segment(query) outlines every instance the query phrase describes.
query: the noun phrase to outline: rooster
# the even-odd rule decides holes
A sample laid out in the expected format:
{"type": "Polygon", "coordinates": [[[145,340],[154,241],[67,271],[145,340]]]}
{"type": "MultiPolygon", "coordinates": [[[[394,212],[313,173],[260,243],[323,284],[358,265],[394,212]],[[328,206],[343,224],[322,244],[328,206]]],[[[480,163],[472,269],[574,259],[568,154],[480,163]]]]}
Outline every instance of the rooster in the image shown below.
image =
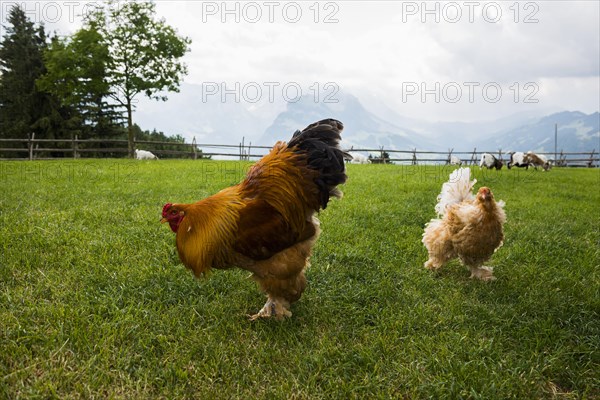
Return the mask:
{"type": "Polygon", "coordinates": [[[424,266],[429,269],[436,270],[452,259],[458,257],[462,263],[471,269],[471,278],[477,278],[485,281],[494,280],[492,267],[482,266],[502,244],[504,239],[503,228],[506,217],[504,210],[504,201],[496,202],[490,189],[482,186],[475,197],[472,193],[472,189],[477,180],[470,181],[470,168],[459,168],[452,173],[448,182],[444,183],[435,210],[442,219],[433,219],[426,225],[422,241],[429,253],[429,258],[424,266]]]}
{"type": "Polygon", "coordinates": [[[168,222],[176,237],[176,244],[180,261],[198,277],[212,269],[225,269],[235,266],[251,272],[253,277],[267,296],[267,302],[259,312],[251,316],[251,320],[273,317],[279,320],[291,316],[290,304],[299,300],[306,286],[305,270],[308,266],[312,249],[320,233],[320,224],[315,214],[327,207],[330,197],[342,198],[342,192],[336,187],[346,181],[344,158],[349,156],[339,148],[340,134],[343,129],[342,123],[333,119],[326,119],[312,124],[301,131],[296,131],[289,143],[277,142],[270,152],[250,168],[246,177],[240,184],[225,189],[205,199],[192,204],[166,204],[163,208],[161,222],[168,222]]]}

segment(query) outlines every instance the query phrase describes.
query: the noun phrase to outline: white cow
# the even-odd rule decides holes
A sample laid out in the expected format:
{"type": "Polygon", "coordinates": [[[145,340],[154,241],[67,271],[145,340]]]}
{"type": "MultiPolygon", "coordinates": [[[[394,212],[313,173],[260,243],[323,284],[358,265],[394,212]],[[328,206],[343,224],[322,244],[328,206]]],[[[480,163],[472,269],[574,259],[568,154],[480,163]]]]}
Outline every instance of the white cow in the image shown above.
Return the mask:
{"type": "Polygon", "coordinates": [[[135,158],[138,160],[158,160],[158,157],[151,152],[150,151],[142,150],[137,150],[136,148],[135,153],[135,158]]]}

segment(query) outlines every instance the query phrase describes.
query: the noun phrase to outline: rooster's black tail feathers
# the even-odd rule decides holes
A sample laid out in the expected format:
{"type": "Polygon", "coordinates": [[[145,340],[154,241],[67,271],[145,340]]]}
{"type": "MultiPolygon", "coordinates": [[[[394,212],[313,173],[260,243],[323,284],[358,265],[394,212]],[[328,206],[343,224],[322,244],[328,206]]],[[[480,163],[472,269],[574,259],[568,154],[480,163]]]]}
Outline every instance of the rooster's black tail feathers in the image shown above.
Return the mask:
{"type": "Polygon", "coordinates": [[[339,148],[343,126],[341,122],[334,119],[325,119],[309,125],[303,131],[296,131],[288,144],[289,147],[295,147],[297,151],[302,152],[307,154],[307,162],[309,167],[320,172],[315,179],[315,183],[319,189],[320,203],[322,208],[326,209],[330,196],[341,197],[342,193],[336,186],[345,182],[347,178],[344,160],[351,157],[339,148]]]}

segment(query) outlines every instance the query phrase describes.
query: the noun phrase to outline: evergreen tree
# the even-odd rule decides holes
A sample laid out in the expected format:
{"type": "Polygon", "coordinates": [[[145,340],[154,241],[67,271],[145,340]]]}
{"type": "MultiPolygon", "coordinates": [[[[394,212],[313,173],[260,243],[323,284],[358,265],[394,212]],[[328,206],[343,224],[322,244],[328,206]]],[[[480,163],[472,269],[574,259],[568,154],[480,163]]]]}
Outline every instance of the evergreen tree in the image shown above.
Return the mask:
{"type": "Polygon", "coordinates": [[[11,26],[6,27],[6,33],[0,46],[0,72],[2,76],[0,83],[0,135],[11,138],[27,138],[31,132],[31,126],[35,121],[33,105],[37,94],[35,87],[35,79],[43,69],[43,64],[40,49],[40,44],[45,38],[40,36],[40,31],[35,29],[34,24],[27,20],[25,13],[20,7],[12,7],[9,13],[8,22],[11,26]]]}
{"type": "Polygon", "coordinates": [[[46,45],[46,36],[42,25],[36,29],[32,22],[28,20],[23,9],[18,6],[14,6],[9,11],[8,22],[11,26],[6,27],[6,33],[0,46],[0,134],[5,137],[18,138],[26,138],[34,131],[40,134],[54,126],[57,109],[48,97],[38,91],[35,84],[36,79],[44,73],[43,52],[46,45]]]}
{"type": "Polygon", "coordinates": [[[11,138],[28,138],[32,133],[37,138],[55,138],[68,137],[68,130],[64,122],[72,111],[62,107],[54,96],[39,91],[36,87],[36,81],[45,71],[43,59],[43,53],[47,45],[47,39],[43,26],[35,27],[33,23],[29,21],[23,9],[18,5],[11,8],[8,15],[8,26],[0,46],[0,137],[11,138]]]}

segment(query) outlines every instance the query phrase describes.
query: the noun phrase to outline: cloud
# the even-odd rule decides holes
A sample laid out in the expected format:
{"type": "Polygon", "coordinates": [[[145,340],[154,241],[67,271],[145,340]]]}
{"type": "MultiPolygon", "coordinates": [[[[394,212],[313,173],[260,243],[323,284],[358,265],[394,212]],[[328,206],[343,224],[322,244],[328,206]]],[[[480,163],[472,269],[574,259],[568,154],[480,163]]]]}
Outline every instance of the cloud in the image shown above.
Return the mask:
{"type": "MultiPolygon", "coordinates": [[[[527,23],[514,23],[515,14],[510,8],[516,3],[503,3],[505,16],[509,17],[496,24],[476,23],[470,26],[460,25],[437,24],[431,28],[432,37],[452,54],[452,58],[444,72],[449,76],[453,66],[461,65],[464,70],[480,79],[494,80],[499,82],[522,81],[536,81],[543,77],[584,77],[597,76],[599,69],[599,44],[597,38],[600,34],[598,17],[599,11],[597,2],[537,2],[534,17],[537,22],[527,23]]],[[[521,10],[521,20],[535,9],[531,9],[527,13],[521,10]]]]}
{"type": "MultiPolygon", "coordinates": [[[[188,83],[224,82],[230,85],[252,83],[277,82],[281,85],[295,81],[306,90],[311,86],[332,82],[349,92],[366,97],[375,97],[399,112],[430,119],[464,119],[493,118],[536,108],[549,106],[590,112],[598,110],[598,77],[600,73],[599,24],[599,3],[588,1],[481,2],[401,1],[269,2],[157,1],[157,13],[180,33],[192,39],[191,52],[184,57],[189,68],[188,83]],[[406,85],[412,83],[434,90],[458,84],[465,93],[461,101],[452,102],[442,93],[438,102],[433,94],[417,101],[403,101],[406,85]],[[504,92],[501,101],[489,102],[479,93],[478,101],[468,101],[466,82],[477,82],[480,88],[490,83],[499,84],[504,92]],[[523,103],[528,92],[523,90],[527,83],[535,83],[537,103],[523,103]],[[519,94],[516,102],[512,87],[516,82],[519,94]]],[[[36,20],[45,20],[44,8],[48,3],[62,4],[62,18],[46,25],[63,33],[72,32],[81,24],[68,7],[78,13],[85,3],[73,2],[39,2],[26,2],[36,20]]],[[[9,0],[1,3],[4,10],[9,0]]]]}

